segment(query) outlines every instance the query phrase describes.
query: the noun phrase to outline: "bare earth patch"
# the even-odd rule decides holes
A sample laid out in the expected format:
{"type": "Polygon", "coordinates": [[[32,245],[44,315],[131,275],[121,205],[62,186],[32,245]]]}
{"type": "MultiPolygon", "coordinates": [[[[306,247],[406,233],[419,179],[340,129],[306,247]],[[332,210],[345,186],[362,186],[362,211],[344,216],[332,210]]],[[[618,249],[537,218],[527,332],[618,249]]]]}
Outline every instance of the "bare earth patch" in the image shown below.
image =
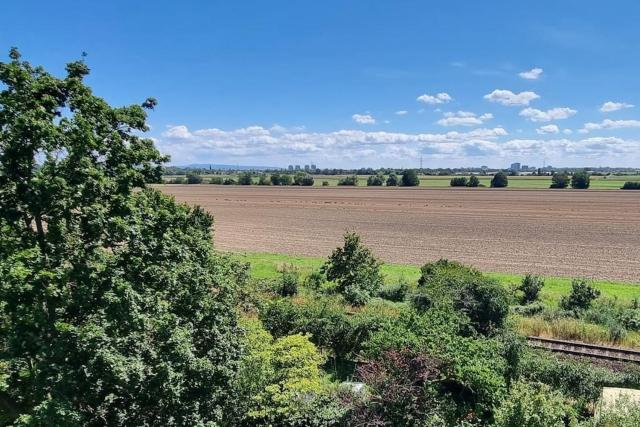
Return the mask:
{"type": "Polygon", "coordinates": [[[633,192],[613,191],[446,189],[402,188],[331,188],[194,185],[165,185],[158,188],[182,201],[201,206],[215,215],[215,245],[224,250],[282,253],[296,255],[325,256],[340,243],[345,230],[356,230],[380,258],[393,263],[418,264],[441,258],[453,259],[472,264],[485,271],[579,277],[640,282],[640,195],[633,192]]]}

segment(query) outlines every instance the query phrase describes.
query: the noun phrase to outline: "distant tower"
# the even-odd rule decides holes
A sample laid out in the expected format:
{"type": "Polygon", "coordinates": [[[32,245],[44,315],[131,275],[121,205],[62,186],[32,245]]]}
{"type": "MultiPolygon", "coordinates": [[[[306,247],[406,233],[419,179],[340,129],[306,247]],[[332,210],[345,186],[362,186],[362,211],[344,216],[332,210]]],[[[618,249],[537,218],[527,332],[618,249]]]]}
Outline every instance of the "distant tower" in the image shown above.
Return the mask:
{"type": "Polygon", "coordinates": [[[420,168],[422,171],[423,167],[423,157],[421,154],[420,161],[420,168]]]}

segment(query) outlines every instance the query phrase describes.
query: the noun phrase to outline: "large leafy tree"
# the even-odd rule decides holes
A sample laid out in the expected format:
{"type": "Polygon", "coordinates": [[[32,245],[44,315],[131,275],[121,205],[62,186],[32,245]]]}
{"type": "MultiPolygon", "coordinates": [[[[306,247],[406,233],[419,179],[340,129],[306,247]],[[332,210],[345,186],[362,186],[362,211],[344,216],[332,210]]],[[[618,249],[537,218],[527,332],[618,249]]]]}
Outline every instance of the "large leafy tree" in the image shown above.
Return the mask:
{"type": "Polygon", "coordinates": [[[145,110],[156,105],[152,98],[139,105],[115,108],[94,95],[82,79],[90,72],[83,60],[68,64],[62,80],[21,60],[17,49],[11,49],[9,62],[0,64],[0,369],[0,410],[3,416],[18,425],[213,425],[223,421],[229,383],[234,374],[239,356],[236,319],[233,309],[232,265],[217,257],[211,243],[212,217],[200,209],[178,204],[155,190],[145,189],[145,184],[159,180],[162,164],[166,159],[142,133],[147,130],[145,110]]]}

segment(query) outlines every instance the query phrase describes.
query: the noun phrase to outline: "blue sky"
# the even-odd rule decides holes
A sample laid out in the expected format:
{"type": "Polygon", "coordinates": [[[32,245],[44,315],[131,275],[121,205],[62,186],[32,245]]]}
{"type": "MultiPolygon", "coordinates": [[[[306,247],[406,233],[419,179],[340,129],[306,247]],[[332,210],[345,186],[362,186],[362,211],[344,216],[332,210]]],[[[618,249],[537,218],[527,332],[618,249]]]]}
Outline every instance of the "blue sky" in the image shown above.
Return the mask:
{"type": "Polygon", "coordinates": [[[640,166],[640,2],[634,1],[418,1],[125,1],[91,2],[20,0],[3,4],[0,47],[19,46],[24,58],[62,76],[64,64],[86,51],[92,72],[88,80],[97,94],[116,105],[139,103],[150,95],[159,99],[158,109],[150,114],[151,134],[163,152],[172,155],[172,164],[221,163],[282,166],[315,162],[320,167],[380,166],[417,167],[422,155],[425,166],[506,166],[515,160],[526,164],[640,166]]]}

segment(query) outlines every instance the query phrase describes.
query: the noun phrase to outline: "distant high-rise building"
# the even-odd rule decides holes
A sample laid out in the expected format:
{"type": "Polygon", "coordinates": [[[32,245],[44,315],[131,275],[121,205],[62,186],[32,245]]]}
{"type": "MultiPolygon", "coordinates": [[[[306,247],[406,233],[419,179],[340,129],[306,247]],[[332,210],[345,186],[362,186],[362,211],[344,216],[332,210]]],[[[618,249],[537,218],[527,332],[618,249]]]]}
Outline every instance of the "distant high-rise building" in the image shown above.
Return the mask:
{"type": "Polygon", "coordinates": [[[299,165],[295,165],[294,169],[297,170],[295,171],[301,170],[301,166],[299,165]]]}
{"type": "Polygon", "coordinates": [[[289,165],[288,168],[289,171],[293,171],[294,167],[293,165],[289,165]]]}
{"type": "Polygon", "coordinates": [[[307,173],[310,169],[310,166],[307,164],[308,165],[304,165],[304,169],[307,173]]]}
{"type": "Polygon", "coordinates": [[[517,162],[510,164],[510,169],[513,171],[517,172],[521,170],[521,164],[517,162]]]}
{"type": "Polygon", "coordinates": [[[316,166],[315,164],[311,164],[311,170],[314,171],[318,168],[316,166]]]}

